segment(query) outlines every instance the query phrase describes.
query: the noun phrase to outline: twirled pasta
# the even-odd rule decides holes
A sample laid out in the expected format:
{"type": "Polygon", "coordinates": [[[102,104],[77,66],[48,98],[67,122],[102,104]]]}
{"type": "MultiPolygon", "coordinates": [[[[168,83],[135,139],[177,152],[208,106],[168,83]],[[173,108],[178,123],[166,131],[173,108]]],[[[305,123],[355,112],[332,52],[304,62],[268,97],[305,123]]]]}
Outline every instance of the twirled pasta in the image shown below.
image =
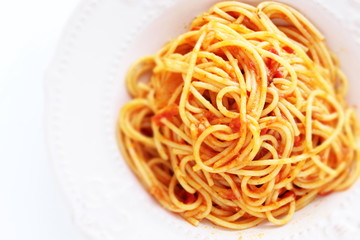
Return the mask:
{"type": "Polygon", "coordinates": [[[120,146],[126,160],[148,191],[167,209],[180,215],[195,226],[204,218],[220,226],[233,229],[244,229],[257,225],[266,219],[275,224],[284,224],[291,219],[295,211],[305,206],[317,196],[346,189],[356,180],[360,173],[359,128],[355,112],[344,100],[347,88],[347,79],[339,68],[339,63],[326,46],[323,35],[301,14],[287,5],[273,2],[263,2],[256,7],[238,2],[220,2],[194,20],[189,30],[164,45],[156,55],[140,59],[129,71],[125,82],[133,99],[122,107],[118,121],[120,146]],[[150,73],[149,81],[144,82],[139,80],[146,73],[150,73]]]}

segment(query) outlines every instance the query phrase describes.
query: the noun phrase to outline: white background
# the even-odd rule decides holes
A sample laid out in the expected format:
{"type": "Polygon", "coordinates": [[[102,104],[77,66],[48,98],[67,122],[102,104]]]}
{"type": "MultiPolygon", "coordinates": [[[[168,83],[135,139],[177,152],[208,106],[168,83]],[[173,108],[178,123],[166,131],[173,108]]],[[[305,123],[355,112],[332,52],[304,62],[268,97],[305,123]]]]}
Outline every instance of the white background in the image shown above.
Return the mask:
{"type": "Polygon", "coordinates": [[[63,28],[79,1],[75,0],[0,0],[0,164],[0,240],[82,240],[86,239],[74,224],[69,208],[55,177],[51,164],[47,157],[43,130],[44,120],[43,108],[44,104],[44,73],[54,53],[58,40],[63,28]]]}

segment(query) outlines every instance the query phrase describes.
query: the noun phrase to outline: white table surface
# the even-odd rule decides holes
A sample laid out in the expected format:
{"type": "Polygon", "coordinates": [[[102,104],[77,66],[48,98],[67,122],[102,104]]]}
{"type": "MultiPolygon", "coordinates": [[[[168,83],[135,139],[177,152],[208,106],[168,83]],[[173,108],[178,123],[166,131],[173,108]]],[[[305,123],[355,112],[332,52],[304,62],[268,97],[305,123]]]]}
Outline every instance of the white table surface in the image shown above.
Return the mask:
{"type": "Polygon", "coordinates": [[[44,120],[44,98],[43,91],[44,73],[54,53],[58,39],[67,20],[78,3],[78,0],[13,0],[9,1],[0,0],[0,141],[0,240],[87,240],[73,222],[71,211],[63,195],[53,171],[51,163],[47,157],[43,130],[44,120]]]}

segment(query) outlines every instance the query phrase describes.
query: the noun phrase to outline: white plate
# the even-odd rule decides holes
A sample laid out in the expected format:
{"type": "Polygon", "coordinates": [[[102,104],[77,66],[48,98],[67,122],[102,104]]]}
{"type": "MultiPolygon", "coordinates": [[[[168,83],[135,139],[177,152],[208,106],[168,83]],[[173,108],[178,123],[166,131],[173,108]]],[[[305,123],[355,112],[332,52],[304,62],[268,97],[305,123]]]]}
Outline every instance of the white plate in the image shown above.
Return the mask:
{"type": "MultiPolygon", "coordinates": [[[[190,225],[182,219],[168,212],[158,205],[141,186],[123,160],[118,150],[115,135],[115,123],[119,108],[128,98],[124,84],[124,76],[127,68],[135,60],[141,56],[154,53],[163,43],[185,30],[185,26],[199,13],[206,10],[216,1],[212,0],[179,0],[175,1],[159,0],[154,1],[134,0],[84,0],[74,14],[64,32],[59,48],[46,77],[47,142],[49,143],[49,153],[59,178],[73,211],[75,221],[84,232],[96,240],[119,239],[217,239],[225,240],[246,239],[354,239],[360,235],[360,182],[349,190],[319,199],[295,214],[295,218],[287,225],[278,228],[266,223],[246,231],[229,231],[204,223],[197,228],[190,225]]],[[[350,80],[349,102],[360,105],[360,99],[357,92],[360,87],[358,79],[360,48],[360,1],[356,0],[343,1],[329,0],[287,1],[286,2],[298,9],[315,23],[325,35],[332,50],[340,57],[343,69],[350,80]]]]}

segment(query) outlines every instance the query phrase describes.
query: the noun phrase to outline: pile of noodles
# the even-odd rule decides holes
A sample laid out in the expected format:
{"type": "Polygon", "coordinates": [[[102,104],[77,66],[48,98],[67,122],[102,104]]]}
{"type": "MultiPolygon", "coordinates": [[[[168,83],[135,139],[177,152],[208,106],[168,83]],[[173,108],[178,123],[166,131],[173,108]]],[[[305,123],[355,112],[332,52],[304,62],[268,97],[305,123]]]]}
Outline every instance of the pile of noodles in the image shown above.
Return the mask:
{"type": "Polygon", "coordinates": [[[238,2],[221,2],[194,19],[189,30],[167,43],[153,56],[140,59],[129,71],[127,78],[127,87],[133,99],[122,107],[118,122],[120,146],[129,165],[149,192],[167,209],[180,215],[194,225],[205,218],[217,225],[233,229],[244,229],[254,226],[267,219],[274,224],[285,224],[291,219],[295,211],[307,205],[317,196],[346,189],[352,185],[359,175],[359,128],[354,110],[344,100],[347,88],[347,79],[339,68],[339,63],[327,47],[322,34],[299,12],[284,4],[272,2],[263,2],[256,7],[238,2]],[[139,79],[147,73],[149,78],[144,82],[139,79]]]}

